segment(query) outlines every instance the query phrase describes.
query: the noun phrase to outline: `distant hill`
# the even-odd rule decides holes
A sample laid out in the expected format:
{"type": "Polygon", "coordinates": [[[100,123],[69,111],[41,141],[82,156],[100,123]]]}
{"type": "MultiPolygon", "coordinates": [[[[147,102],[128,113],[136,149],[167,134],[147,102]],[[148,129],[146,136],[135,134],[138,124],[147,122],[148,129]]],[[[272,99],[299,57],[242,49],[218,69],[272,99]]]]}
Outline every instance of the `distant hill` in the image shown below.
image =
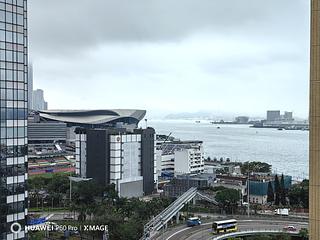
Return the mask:
{"type": "Polygon", "coordinates": [[[226,113],[222,113],[202,112],[196,112],[192,113],[188,112],[183,112],[179,113],[175,113],[169,114],[165,116],[165,119],[170,119],[174,120],[178,119],[189,120],[209,120],[218,121],[222,119],[226,121],[230,121],[234,120],[235,114],[226,113]]]}

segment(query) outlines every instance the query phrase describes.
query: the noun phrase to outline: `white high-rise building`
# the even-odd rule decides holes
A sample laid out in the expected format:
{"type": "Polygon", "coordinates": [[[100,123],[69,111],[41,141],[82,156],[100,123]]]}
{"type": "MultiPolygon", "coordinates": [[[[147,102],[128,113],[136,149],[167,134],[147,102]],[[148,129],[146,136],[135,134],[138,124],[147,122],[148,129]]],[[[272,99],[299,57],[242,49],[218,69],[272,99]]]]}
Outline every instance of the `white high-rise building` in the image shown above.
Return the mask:
{"type": "Polygon", "coordinates": [[[150,128],[144,129],[134,129],[134,131],[128,131],[124,129],[111,128],[107,129],[86,129],[76,128],[76,174],[83,178],[91,178],[99,184],[104,185],[114,184],[116,190],[121,197],[140,197],[144,195],[152,194],[157,184],[156,165],[154,157],[154,129],[150,128]]]}

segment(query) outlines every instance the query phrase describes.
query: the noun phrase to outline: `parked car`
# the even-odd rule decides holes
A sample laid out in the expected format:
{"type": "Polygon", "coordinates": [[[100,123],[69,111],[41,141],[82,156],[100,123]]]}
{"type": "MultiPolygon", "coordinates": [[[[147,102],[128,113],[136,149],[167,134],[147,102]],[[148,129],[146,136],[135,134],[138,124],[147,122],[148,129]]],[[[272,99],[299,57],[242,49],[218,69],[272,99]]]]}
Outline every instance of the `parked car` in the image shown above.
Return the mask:
{"type": "Polygon", "coordinates": [[[290,232],[297,232],[297,228],[295,226],[289,225],[290,226],[286,226],[282,229],[285,231],[290,232]]]}

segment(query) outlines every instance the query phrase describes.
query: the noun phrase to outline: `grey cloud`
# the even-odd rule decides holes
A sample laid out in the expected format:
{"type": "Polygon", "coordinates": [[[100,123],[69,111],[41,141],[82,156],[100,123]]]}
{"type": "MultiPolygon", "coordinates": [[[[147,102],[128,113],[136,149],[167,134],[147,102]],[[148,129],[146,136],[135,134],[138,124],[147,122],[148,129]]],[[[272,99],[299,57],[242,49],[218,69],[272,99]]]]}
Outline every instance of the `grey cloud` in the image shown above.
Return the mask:
{"type": "Polygon", "coordinates": [[[304,23],[300,20],[305,17],[301,12],[308,7],[308,1],[300,0],[280,0],[203,0],[111,0],[34,0],[29,2],[30,16],[30,35],[32,50],[36,52],[41,51],[53,53],[67,53],[80,47],[90,47],[110,41],[131,41],[136,42],[147,41],[151,42],[158,41],[178,41],[196,32],[211,31],[237,32],[247,34],[253,34],[257,32],[268,34],[277,33],[280,37],[285,34],[294,35],[294,29],[304,23]],[[275,22],[270,29],[270,22],[275,22]]]}
{"type": "Polygon", "coordinates": [[[163,111],[191,110],[191,111],[216,109],[240,112],[263,112],[268,108],[278,108],[296,111],[304,117],[307,113],[309,19],[309,1],[301,0],[108,0],[31,0],[29,2],[30,56],[34,59],[35,86],[45,89],[50,106],[56,108],[145,108],[149,110],[159,109],[163,111]]]}

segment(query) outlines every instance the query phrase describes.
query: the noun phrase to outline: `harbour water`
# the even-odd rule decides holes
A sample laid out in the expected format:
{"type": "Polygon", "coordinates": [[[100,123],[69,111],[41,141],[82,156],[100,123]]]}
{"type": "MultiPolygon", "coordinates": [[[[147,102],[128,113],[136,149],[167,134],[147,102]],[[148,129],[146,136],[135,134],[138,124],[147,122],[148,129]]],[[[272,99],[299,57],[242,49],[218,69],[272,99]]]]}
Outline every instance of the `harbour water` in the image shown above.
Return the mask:
{"type": "Polygon", "coordinates": [[[206,158],[208,157],[220,159],[222,156],[224,159],[229,158],[233,161],[238,161],[242,162],[249,161],[259,161],[266,162],[272,165],[273,172],[288,174],[298,181],[308,177],[308,131],[294,130],[284,130],[280,131],[276,129],[260,128],[251,128],[247,125],[223,124],[212,124],[208,121],[202,121],[199,123],[189,120],[149,120],[148,125],[156,129],[157,134],[167,134],[172,133],[173,136],[182,140],[202,140],[204,144],[206,158]]]}

